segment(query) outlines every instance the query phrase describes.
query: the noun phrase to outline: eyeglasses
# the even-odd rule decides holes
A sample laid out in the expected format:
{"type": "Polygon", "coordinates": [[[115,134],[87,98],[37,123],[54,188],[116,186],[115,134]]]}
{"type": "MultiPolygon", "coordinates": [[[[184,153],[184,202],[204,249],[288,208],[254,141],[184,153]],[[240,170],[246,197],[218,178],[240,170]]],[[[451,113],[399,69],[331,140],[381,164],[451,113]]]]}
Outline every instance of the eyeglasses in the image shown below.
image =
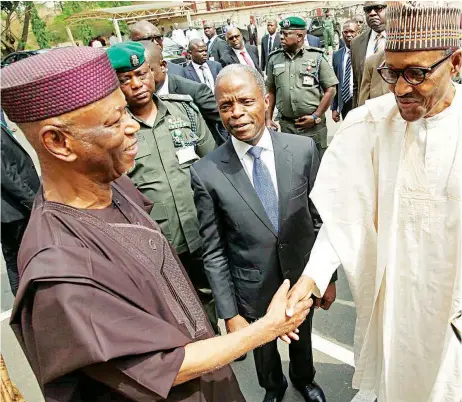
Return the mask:
{"type": "Polygon", "coordinates": [[[383,66],[384,63],[376,69],[381,76],[384,81],[390,84],[396,84],[402,74],[405,81],[411,85],[415,85],[414,86],[422,84],[425,80],[427,75],[440,66],[448,59],[449,59],[455,51],[450,51],[446,56],[432,65],[428,67],[408,67],[404,69],[399,70],[388,67],[383,66]]]}
{"type": "Polygon", "coordinates": [[[233,40],[241,37],[241,35],[235,35],[228,37],[228,40],[233,40]]]}
{"type": "Polygon", "coordinates": [[[161,45],[163,40],[163,36],[161,35],[149,35],[151,36],[147,36],[136,39],[131,39],[134,41],[141,41],[145,40],[153,42],[155,41],[160,45],[161,45]]]}
{"type": "Polygon", "coordinates": [[[370,5],[372,6],[367,6],[363,8],[363,9],[366,14],[370,14],[373,10],[374,11],[377,13],[381,12],[381,11],[387,7],[386,5],[370,5]]]}

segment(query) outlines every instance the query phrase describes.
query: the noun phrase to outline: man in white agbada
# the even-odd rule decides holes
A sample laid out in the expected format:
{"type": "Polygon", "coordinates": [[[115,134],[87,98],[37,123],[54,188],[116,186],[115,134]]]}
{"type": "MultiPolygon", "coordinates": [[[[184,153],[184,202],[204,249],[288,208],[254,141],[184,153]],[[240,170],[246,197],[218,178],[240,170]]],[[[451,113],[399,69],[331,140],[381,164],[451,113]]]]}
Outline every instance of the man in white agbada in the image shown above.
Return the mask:
{"type": "Polygon", "coordinates": [[[461,310],[462,254],[462,87],[450,81],[461,69],[461,10],[428,2],[388,2],[386,57],[380,72],[392,93],[369,101],[365,105],[350,112],[324,156],[311,196],[324,222],[303,275],[292,289],[287,309],[289,317],[296,302],[312,295],[322,296],[335,269],[342,265],[346,273],[357,309],[355,337],[355,373],[352,387],[375,392],[379,402],[460,402],[462,397],[462,348],[450,324],[451,317],[461,310]]]}
{"type": "Polygon", "coordinates": [[[174,23],[174,30],[172,31],[172,35],[171,39],[178,44],[183,47],[186,47],[187,45],[187,40],[185,35],[183,29],[180,29],[178,23],[174,23]]]}

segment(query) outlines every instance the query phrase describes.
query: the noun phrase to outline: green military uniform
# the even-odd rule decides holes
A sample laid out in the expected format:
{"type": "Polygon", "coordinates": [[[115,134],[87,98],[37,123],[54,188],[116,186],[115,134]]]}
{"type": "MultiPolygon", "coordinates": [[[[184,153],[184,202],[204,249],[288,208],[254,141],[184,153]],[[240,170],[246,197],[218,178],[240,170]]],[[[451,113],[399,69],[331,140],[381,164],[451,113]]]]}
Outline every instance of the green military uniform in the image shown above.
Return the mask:
{"type": "MultiPolygon", "coordinates": [[[[322,50],[308,46],[303,48],[294,56],[281,49],[272,52],[268,61],[266,87],[276,95],[276,106],[280,115],[279,121],[282,132],[297,134],[312,137],[316,144],[321,156],[327,147],[327,129],[326,120],[323,115],[322,122],[309,129],[296,127],[294,119],[313,114],[318,107],[325,89],[337,85],[338,81],[332,68],[323,56],[322,50]]],[[[286,30],[288,26],[281,25],[286,30]]]]}
{"type": "MultiPolygon", "coordinates": [[[[199,233],[199,225],[191,187],[189,168],[193,163],[214,149],[216,144],[204,120],[189,95],[167,95],[160,98],[154,94],[153,100],[157,107],[157,114],[153,122],[146,122],[136,117],[128,110],[140,125],[140,129],[137,133],[138,151],[133,168],[127,173],[137,187],[154,204],[150,214],[151,218],[157,222],[168,241],[175,249],[193,283],[216,333],[219,333],[214,301],[205,275],[201,258],[201,239],[199,233]]],[[[144,48],[142,44],[134,42],[124,42],[111,47],[107,53],[114,69],[119,73],[132,71],[139,68],[145,63],[144,48]]]]}
{"type": "Polygon", "coordinates": [[[335,24],[335,20],[333,16],[329,16],[324,18],[324,30],[323,34],[324,38],[324,45],[327,50],[331,45],[334,51],[334,38],[335,24]]]}

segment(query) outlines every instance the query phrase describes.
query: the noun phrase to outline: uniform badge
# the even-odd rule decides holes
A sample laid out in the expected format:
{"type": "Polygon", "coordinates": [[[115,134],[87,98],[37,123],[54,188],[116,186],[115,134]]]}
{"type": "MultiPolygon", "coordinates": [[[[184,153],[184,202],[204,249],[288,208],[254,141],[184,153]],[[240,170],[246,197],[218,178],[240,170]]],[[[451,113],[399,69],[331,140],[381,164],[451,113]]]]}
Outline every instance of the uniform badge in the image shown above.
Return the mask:
{"type": "Polygon", "coordinates": [[[291,24],[290,20],[289,19],[285,19],[282,24],[284,28],[289,28],[291,24]]]}
{"type": "Polygon", "coordinates": [[[140,63],[140,61],[137,55],[136,54],[132,54],[130,57],[130,62],[133,68],[134,67],[138,67],[140,63]]]}

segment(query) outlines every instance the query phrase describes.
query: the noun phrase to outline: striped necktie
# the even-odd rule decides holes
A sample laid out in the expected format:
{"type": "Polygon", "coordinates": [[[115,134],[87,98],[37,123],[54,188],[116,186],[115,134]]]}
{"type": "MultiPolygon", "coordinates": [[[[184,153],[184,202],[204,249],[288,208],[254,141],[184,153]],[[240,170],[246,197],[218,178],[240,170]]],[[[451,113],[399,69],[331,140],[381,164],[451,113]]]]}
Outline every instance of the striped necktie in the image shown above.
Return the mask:
{"type": "Polygon", "coordinates": [[[382,35],[382,33],[378,33],[376,38],[374,46],[374,54],[384,49],[384,38],[382,35]]]}
{"type": "Polygon", "coordinates": [[[210,81],[208,74],[206,74],[206,69],[208,68],[204,65],[202,65],[198,68],[201,70],[203,76],[204,82],[211,90],[213,93],[214,91],[214,84],[211,82],[210,81]]]}
{"type": "Polygon", "coordinates": [[[346,53],[345,51],[346,62],[342,85],[341,90],[341,96],[344,104],[348,102],[352,96],[350,90],[350,83],[352,70],[350,53],[348,50],[346,53]]]}

